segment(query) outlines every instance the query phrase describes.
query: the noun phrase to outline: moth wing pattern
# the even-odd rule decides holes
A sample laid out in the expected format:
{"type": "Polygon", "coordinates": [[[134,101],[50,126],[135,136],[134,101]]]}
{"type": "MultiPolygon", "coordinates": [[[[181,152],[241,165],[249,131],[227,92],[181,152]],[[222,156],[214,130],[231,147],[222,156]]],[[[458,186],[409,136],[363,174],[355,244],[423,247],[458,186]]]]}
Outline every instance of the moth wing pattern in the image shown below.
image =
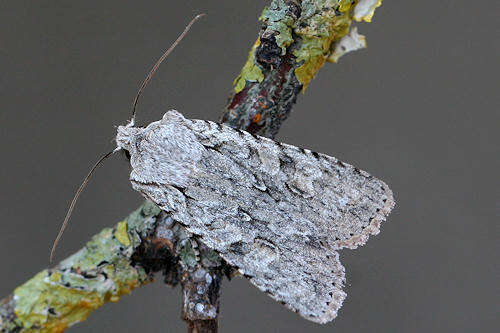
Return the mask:
{"type": "MultiPolygon", "coordinates": [[[[339,260],[338,249],[354,248],[365,243],[369,236],[378,233],[380,225],[394,206],[392,192],[385,183],[358,169],[333,157],[250,134],[215,122],[186,119],[177,111],[168,111],[162,120],[151,124],[135,136],[134,140],[159,137],[186,143],[175,145],[189,152],[178,158],[190,169],[182,174],[188,178],[175,184],[167,184],[131,178],[133,187],[168,212],[209,247],[215,250],[231,265],[235,267],[258,288],[305,318],[318,323],[325,323],[334,319],[346,296],[343,290],[345,271],[339,260]]],[[[151,145],[156,146],[155,157],[148,156],[147,147],[142,148],[134,141],[139,150],[131,160],[132,165],[144,165],[161,154],[161,141],[151,139],[151,145]]]]}

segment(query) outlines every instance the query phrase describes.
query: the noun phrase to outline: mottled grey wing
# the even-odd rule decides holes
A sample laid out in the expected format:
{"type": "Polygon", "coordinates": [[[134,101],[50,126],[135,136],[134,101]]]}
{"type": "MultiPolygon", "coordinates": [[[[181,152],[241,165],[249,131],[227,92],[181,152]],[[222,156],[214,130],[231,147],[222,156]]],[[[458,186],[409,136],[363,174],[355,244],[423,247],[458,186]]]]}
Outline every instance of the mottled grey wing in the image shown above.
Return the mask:
{"type": "Polygon", "coordinates": [[[190,231],[199,236],[203,242],[220,253],[223,258],[236,267],[256,286],[309,320],[322,323],[333,320],[346,295],[342,290],[344,279],[344,269],[335,250],[347,247],[354,248],[365,243],[369,235],[378,233],[380,224],[394,206],[392,193],[386,184],[364,172],[333,157],[273,141],[212,122],[196,120],[186,120],[186,126],[192,130],[197,139],[205,148],[203,155],[190,177],[190,184],[182,190],[185,197],[187,218],[182,218],[190,231]]]}
{"type": "Polygon", "coordinates": [[[178,112],[168,111],[160,121],[149,124],[146,128],[118,127],[117,145],[131,153],[131,185],[170,214],[173,218],[199,237],[208,246],[216,250],[230,264],[234,266],[256,286],[309,320],[324,323],[334,319],[345,297],[343,290],[344,272],[336,250],[346,247],[354,248],[366,241],[369,235],[378,233],[380,224],[394,205],[392,193],[384,183],[357,169],[334,158],[270,140],[212,122],[186,119],[178,112]]]}

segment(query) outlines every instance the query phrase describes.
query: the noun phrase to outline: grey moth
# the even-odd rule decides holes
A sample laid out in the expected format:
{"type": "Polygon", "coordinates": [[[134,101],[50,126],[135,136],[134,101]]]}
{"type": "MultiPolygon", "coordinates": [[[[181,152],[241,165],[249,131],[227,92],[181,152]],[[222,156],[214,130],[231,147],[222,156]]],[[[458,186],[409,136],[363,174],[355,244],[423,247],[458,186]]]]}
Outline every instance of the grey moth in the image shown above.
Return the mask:
{"type": "Polygon", "coordinates": [[[393,194],[386,184],[363,171],[332,157],[268,139],[210,121],[185,119],[178,111],[168,111],[161,120],[154,122],[143,128],[134,127],[132,121],[127,125],[118,127],[116,141],[118,148],[129,152],[131,167],[130,180],[134,189],[156,204],[201,241],[217,252],[258,288],[308,320],[323,324],[334,319],[347,294],[342,290],[345,280],[345,271],[339,260],[338,249],[355,248],[365,243],[370,235],[378,234],[380,225],[394,206],[393,194]]]}

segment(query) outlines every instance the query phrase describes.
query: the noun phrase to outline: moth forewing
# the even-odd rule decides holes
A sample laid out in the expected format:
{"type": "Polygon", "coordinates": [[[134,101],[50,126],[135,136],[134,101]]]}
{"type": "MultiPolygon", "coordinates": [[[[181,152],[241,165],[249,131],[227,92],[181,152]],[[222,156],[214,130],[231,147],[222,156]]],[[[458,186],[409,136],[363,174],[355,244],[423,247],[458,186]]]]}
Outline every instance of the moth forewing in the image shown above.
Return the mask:
{"type": "Polygon", "coordinates": [[[356,168],[333,157],[277,142],[210,121],[185,119],[178,111],[168,111],[162,119],[143,128],[120,127],[117,136],[118,147],[128,150],[131,156],[131,180],[133,187],[165,211],[170,212],[173,219],[183,225],[209,247],[215,250],[230,264],[234,266],[256,286],[304,317],[315,322],[324,323],[334,319],[345,297],[343,290],[344,272],[336,250],[346,247],[354,248],[365,243],[369,235],[378,233],[380,225],[394,205],[392,193],[385,183],[356,168]]]}

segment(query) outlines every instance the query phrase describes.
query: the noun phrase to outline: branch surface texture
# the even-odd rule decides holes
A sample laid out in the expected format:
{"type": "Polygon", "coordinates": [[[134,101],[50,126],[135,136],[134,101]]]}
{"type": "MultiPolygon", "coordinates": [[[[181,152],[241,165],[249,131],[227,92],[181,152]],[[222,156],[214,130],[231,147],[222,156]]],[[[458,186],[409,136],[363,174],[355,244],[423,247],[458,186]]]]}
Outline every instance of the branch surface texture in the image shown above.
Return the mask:
{"type": "MultiPolygon", "coordinates": [[[[231,277],[235,273],[216,253],[201,243],[151,202],[146,202],[113,228],[106,228],[96,235],[80,250],[54,267],[40,272],[0,302],[0,332],[62,332],[73,324],[84,321],[90,313],[107,302],[116,302],[134,289],[152,281],[154,272],[162,272],[166,284],[172,286],[181,285],[183,298],[182,317],[188,324],[188,332],[216,332],[221,282],[224,276],[231,277]]],[[[273,0],[260,17],[262,27],[258,37],[250,51],[248,59],[234,83],[234,90],[220,120],[230,126],[272,138],[277,134],[282,123],[289,115],[299,93],[303,92],[326,61],[336,62],[344,53],[365,47],[365,39],[350,25],[354,21],[370,21],[376,7],[380,6],[382,0],[273,0]]]]}

